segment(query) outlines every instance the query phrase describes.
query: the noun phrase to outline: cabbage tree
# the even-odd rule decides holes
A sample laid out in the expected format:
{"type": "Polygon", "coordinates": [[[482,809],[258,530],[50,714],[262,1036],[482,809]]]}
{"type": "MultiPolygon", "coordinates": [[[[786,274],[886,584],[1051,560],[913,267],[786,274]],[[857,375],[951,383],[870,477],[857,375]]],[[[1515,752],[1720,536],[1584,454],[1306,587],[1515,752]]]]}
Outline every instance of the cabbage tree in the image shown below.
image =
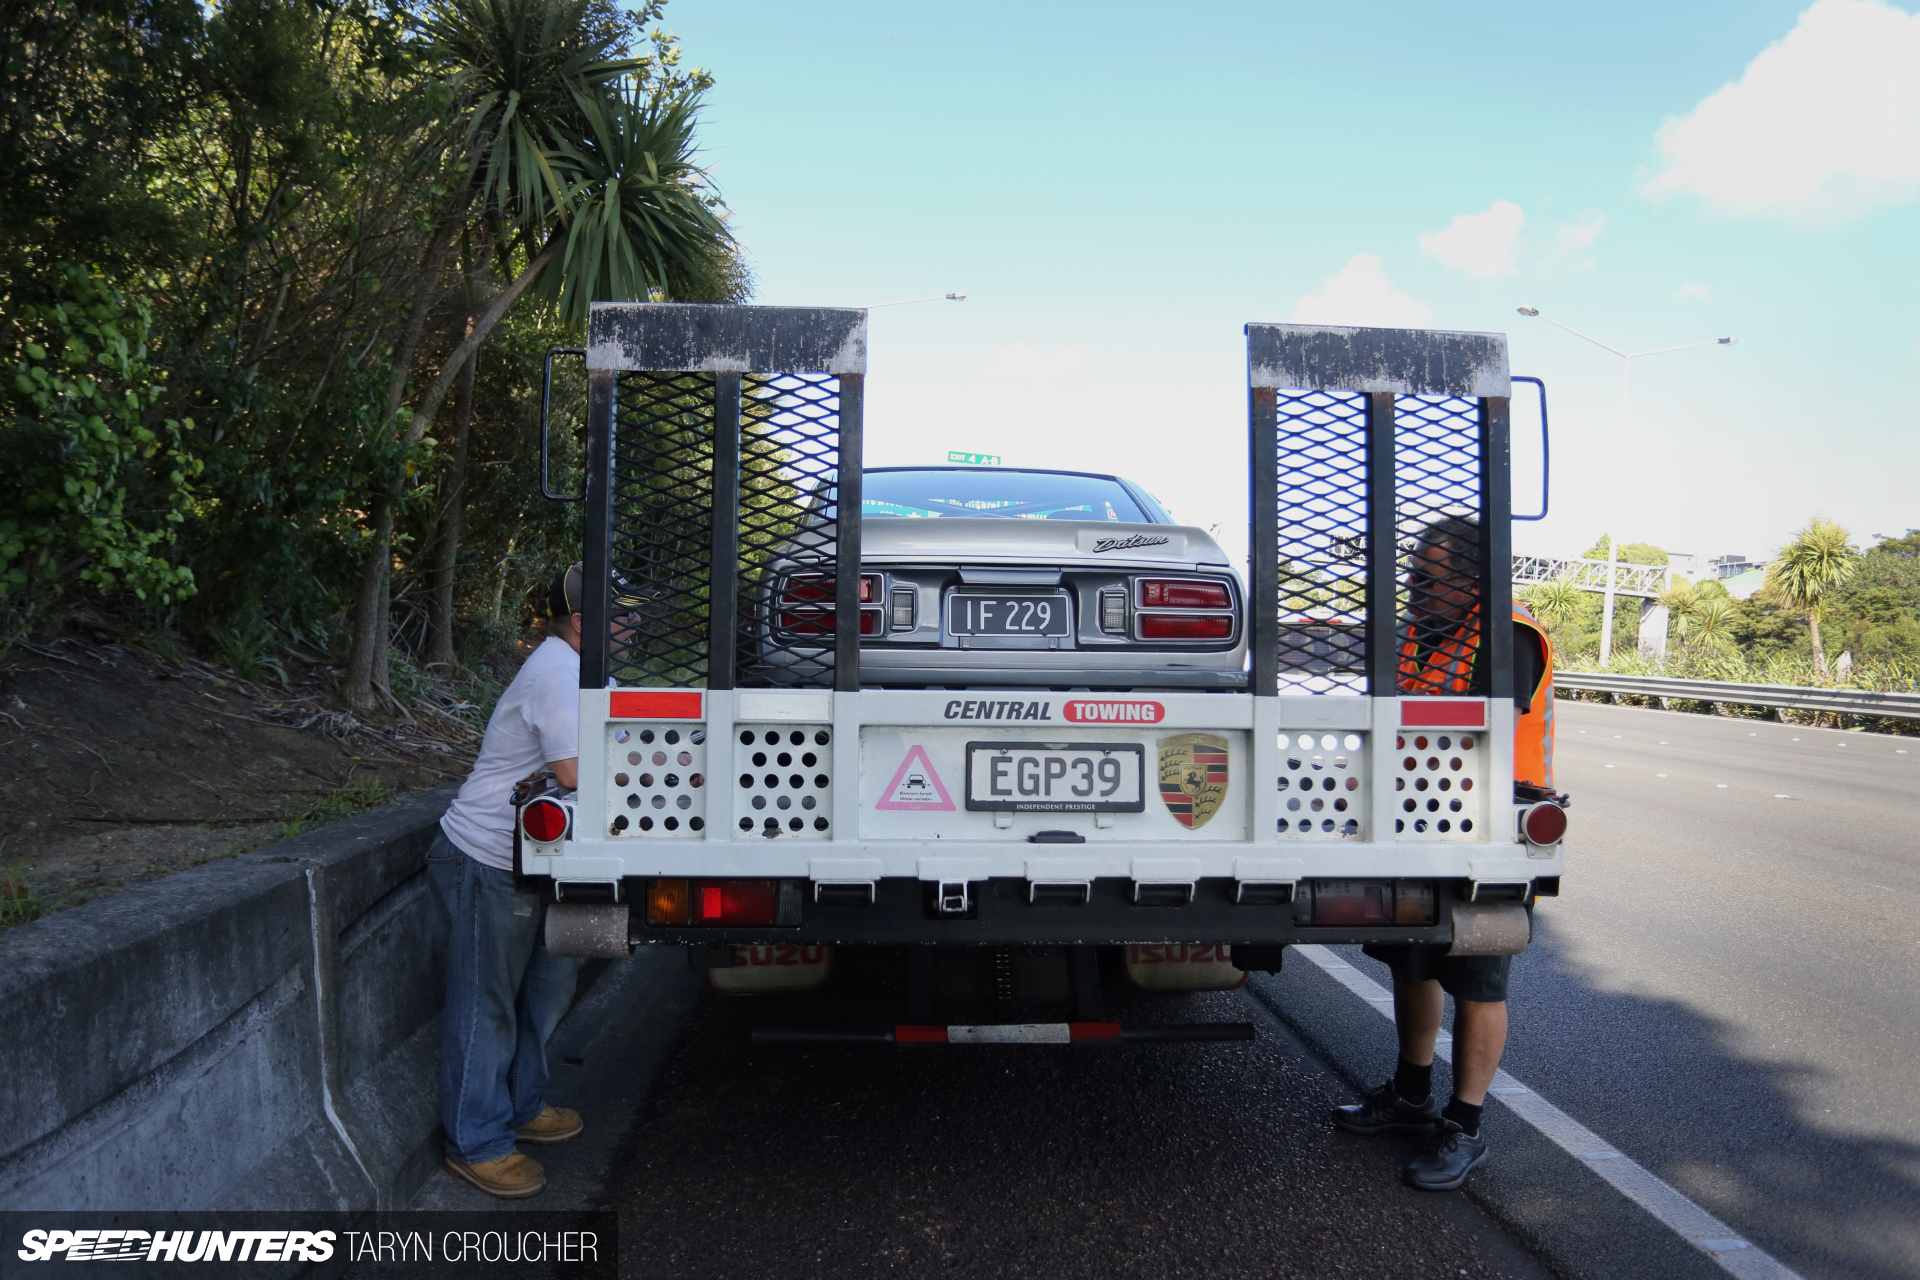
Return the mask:
{"type": "MultiPolygon", "coordinates": [[[[719,203],[694,159],[698,92],[683,85],[652,93],[634,76],[649,59],[606,57],[611,37],[599,27],[591,0],[445,0],[419,25],[423,36],[454,69],[453,78],[469,103],[461,141],[468,161],[461,198],[485,220],[507,260],[524,255],[524,263],[501,293],[486,305],[422,393],[401,439],[408,451],[420,443],[459,375],[507,312],[529,291],[572,324],[584,320],[590,300],[679,296],[688,285],[710,277],[733,243],[715,209],[719,203]]],[[[392,528],[404,474],[396,474],[376,499],[358,598],[345,693],[354,706],[367,707],[384,681],[392,528]]]]}
{"type": "Polygon", "coordinates": [[[1804,614],[1808,618],[1816,674],[1823,681],[1830,679],[1819,626],[1826,603],[1836,589],[1848,582],[1862,560],[1858,551],[1850,545],[1848,531],[1824,517],[1816,516],[1781,549],[1767,566],[1765,588],[1790,609],[1804,614]]]}

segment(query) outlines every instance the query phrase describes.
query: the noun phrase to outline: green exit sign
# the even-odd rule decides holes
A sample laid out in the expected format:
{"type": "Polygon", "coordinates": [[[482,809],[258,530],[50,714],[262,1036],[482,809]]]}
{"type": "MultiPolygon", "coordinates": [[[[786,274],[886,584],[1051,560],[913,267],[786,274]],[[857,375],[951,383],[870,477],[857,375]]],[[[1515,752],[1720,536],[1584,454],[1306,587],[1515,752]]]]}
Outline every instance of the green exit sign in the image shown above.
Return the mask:
{"type": "Polygon", "coordinates": [[[1002,460],[1000,456],[981,453],[973,453],[950,451],[947,455],[947,462],[968,465],[999,466],[1002,460]]]}

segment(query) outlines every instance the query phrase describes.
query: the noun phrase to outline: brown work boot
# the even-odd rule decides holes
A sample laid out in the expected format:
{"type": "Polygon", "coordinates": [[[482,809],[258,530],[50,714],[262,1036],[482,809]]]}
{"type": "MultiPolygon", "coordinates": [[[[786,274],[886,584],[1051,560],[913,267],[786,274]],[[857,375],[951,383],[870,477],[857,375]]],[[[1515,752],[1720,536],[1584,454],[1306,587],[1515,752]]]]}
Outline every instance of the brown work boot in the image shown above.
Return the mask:
{"type": "Polygon", "coordinates": [[[447,1172],[470,1183],[489,1195],[503,1199],[529,1198],[541,1192],[546,1187],[546,1177],[542,1168],[537,1162],[519,1152],[512,1152],[500,1158],[468,1164],[449,1156],[444,1157],[443,1164],[447,1172]]]}
{"type": "Polygon", "coordinates": [[[585,1128],[580,1113],[573,1110],[546,1105],[538,1116],[516,1131],[520,1141],[538,1144],[554,1144],[568,1141],[579,1135],[585,1128]]]}

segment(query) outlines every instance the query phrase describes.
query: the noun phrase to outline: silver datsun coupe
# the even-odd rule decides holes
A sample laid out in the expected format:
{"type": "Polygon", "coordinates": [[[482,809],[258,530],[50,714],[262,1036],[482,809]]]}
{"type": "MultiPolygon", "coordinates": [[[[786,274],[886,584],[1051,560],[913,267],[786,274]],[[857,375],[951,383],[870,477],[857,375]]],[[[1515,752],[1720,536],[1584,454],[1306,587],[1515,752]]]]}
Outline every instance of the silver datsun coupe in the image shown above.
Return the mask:
{"type": "MultiPolygon", "coordinates": [[[[862,498],[861,685],[870,688],[1009,688],[1157,690],[1245,690],[1247,656],[1242,584],[1220,547],[1201,529],[1176,523],[1144,489],[1112,475],[1030,469],[927,466],[865,469],[862,498]]],[[[830,579],[807,566],[810,556],[791,545],[769,565],[763,581],[769,626],[759,657],[764,669],[817,663],[824,654],[810,639],[831,636],[833,607],[830,579]]]]}

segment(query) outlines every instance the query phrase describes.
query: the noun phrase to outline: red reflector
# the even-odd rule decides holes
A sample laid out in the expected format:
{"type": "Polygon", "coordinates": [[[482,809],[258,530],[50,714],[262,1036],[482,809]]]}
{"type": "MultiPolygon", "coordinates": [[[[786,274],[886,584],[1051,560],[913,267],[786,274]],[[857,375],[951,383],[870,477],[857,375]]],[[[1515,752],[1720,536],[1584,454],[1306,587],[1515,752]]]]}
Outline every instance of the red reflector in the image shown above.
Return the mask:
{"type": "Polygon", "coordinates": [[[1197,581],[1144,579],[1139,582],[1141,604],[1148,607],[1226,609],[1231,607],[1231,598],[1227,587],[1221,583],[1197,581]]]}
{"type": "Polygon", "coordinates": [[[1486,704],[1484,700],[1409,698],[1401,702],[1401,724],[1405,727],[1480,728],[1486,726],[1486,704]]]}
{"type": "Polygon", "coordinates": [[[1121,1029],[1121,1024],[1114,1022],[1070,1022],[1069,1027],[1071,1040],[1118,1040],[1121,1029]]]}
{"type": "Polygon", "coordinates": [[[862,609],[860,616],[860,634],[864,636],[881,634],[882,630],[882,614],[880,610],[874,609],[862,609]]]}
{"type": "Polygon", "coordinates": [[[877,575],[862,575],[860,581],[860,590],[859,601],[863,604],[873,603],[878,600],[881,590],[881,578],[877,575]]]}
{"type": "Polygon", "coordinates": [[[522,811],[522,826],[527,835],[536,842],[546,843],[561,839],[567,828],[567,818],[564,809],[557,803],[545,800],[537,800],[525,806],[522,811]]]}
{"type": "Polygon", "coordinates": [[[702,715],[702,694],[698,691],[616,690],[610,693],[609,718],[644,719],[700,719],[702,715]]]}
{"type": "Polygon", "coordinates": [[[761,879],[727,879],[697,882],[693,924],[712,926],[744,926],[771,925],[775,918],[774,881],[761,879]]]}
{"type": "Polygon", "coordinates": [[[1563,837],[1568,824],[1566,812],[1557,804],[1546,802],[1534,806],[1526,813],[1523,822],[1526,839],[1534,845],[1549,846],[1559,842],[1563,837]]]}
{"type": "Polygon", "coordinates": [[[895,1043],[948,1043],[947,1028],[943,1025],[939,1026],[925,1025],[897,1025],[894,1030],[895,1043]]]}
{"type": "Polygon", "coordinates": [[[1390,886],[1380,882],[1348,881],[1317,881],[1312,883],[1313,902],[1312,923],[1316,925],[1386,925],[1394,923],[1390,910],[1390,886]]]}
{"type": "Polygon", "coordinates": [[[1234,623],[1232,617],[1141,614],[1139,620],[1140,634],[1143,639],[1225,639],[1232,635],[1234,623]]]}

